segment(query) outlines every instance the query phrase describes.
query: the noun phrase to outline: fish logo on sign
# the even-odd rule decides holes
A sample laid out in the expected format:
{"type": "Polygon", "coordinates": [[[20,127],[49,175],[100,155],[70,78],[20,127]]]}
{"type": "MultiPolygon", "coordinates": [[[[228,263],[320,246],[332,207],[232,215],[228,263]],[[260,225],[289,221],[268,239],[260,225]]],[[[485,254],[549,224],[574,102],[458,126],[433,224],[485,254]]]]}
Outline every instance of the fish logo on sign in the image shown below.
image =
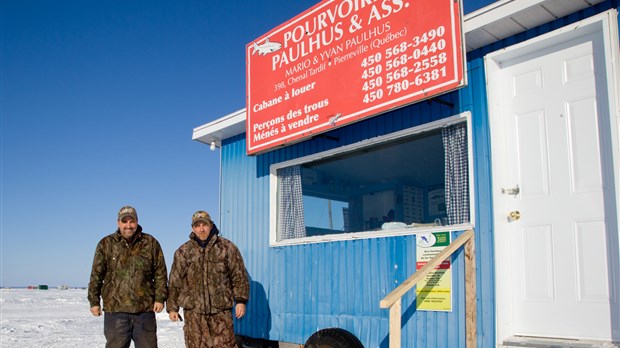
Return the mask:
{"type": "Polygon", "coordinates": [[[282,44],[278,42],[271,42],[267,37],[265,43],[258,45],[255,41],[253,44],[253,49],[254,49],[252,53],[253,54],[257,52],[261,55],[265,55],[268,53],[272,53],[279,50],[282,46],[282,44]]]}

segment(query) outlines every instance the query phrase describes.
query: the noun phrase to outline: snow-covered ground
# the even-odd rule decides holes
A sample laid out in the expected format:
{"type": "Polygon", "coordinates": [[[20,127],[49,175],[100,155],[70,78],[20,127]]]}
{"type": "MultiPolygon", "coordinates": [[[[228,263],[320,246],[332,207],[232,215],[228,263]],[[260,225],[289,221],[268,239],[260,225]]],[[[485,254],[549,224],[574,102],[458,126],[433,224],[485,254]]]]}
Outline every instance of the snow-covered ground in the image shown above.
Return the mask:
{"type": "MultiPolygon", "coordinates": [[[[106,344],[103,334],[103,316],[95,317],[90,314],[86,290],[78,289],[60,290],[54,289],[46,290],[6,289],[2,288],[0,292],[0,348],[25,347],[67,348],[102,347],[106,344]]],[[[158,335],[158,347],[163,348],[184,347],[183,334],[183,327],[181,322],[171,322],[166,312],[157,313],[158,335]]]]}

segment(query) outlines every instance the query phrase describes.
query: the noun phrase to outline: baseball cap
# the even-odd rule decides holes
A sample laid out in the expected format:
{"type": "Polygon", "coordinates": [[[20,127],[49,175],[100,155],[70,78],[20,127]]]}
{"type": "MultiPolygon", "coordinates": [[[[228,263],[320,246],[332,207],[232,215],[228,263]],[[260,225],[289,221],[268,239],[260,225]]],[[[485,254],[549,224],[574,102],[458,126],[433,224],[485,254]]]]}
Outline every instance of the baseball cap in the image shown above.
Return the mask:
{"type": "Polygon", "coordinates": [[[207,212],[203,211],[198,211],[193,214],[192,219],[192,226],[196,224],[198,222],[203,222],[212,225],[212,221],[210,216],[207,212]]]}
{"type": "Polygon", "coordinates": [[[121,220],[126,217],[129,216],[133,217],[134,220],[137,220],[137,214],[136,209],[130,206],[125,206],[121,208],[118,213],[118,220],[121,220]]]}

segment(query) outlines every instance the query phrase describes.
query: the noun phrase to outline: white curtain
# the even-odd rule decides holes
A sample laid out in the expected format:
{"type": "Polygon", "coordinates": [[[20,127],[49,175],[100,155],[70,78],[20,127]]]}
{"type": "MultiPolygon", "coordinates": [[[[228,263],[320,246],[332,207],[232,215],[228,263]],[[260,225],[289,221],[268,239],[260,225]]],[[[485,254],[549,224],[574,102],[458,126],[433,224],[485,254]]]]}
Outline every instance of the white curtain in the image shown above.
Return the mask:
{"type": "Polygon", "coordinates": [[[306,232],[304,219],[302,186],[301,175],[301,167],[298,165],[279,169],[277,172],[279,181],[278,194],[278,226],[276,236],[277,241],[280,241],[295,238],[301,238],[306,236],[306,232]]]}
{"type": "Polygon", "coordinates": [[[469,194],[469,181],[467,128],[465,123],[460,123],[442,128],[442,134],[445,156],[445,198],[448,221],[448,224],[459,224],[469,222],[470,209],[469,194]]]}

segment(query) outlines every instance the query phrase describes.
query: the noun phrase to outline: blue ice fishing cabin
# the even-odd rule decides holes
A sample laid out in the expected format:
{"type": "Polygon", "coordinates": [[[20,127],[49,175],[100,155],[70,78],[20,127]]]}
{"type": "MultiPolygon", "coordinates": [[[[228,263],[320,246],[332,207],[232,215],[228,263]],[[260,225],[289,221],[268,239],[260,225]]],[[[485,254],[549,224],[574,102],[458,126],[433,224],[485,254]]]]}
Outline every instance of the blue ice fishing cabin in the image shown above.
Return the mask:
{"type": "Polygon", "coordinates": [[[620,213],[620,140],[618,0],[501,0],[464,16],[467,87],[340,127],[308,139],[253,156],[246,155],[246,109],[240,110],[194,129],[192,139],[220,149],[220,230],[239,246],[252,282],[247,317],[235,322],[236,332],[244,337],[302,345],[321,329],[338,328],[331,336],[353,335],[365,348],[390,346],[390,311],[380,307],[380,302],[413,274],[420,259],[420,236],[437,236],[449,230],[451,242],[468,230],[474,230],[475,262],[475,294],[473,324],[466,315],[465,251],[461,246],[450,256],[451,266],[449,310],[424,310],[417,307],[416,287],[401,298],[401,347],[468,347],[467,327],[473,327],[477,347],[617,347],[620,343],[620,245],[618,217],[620,213]]]}

